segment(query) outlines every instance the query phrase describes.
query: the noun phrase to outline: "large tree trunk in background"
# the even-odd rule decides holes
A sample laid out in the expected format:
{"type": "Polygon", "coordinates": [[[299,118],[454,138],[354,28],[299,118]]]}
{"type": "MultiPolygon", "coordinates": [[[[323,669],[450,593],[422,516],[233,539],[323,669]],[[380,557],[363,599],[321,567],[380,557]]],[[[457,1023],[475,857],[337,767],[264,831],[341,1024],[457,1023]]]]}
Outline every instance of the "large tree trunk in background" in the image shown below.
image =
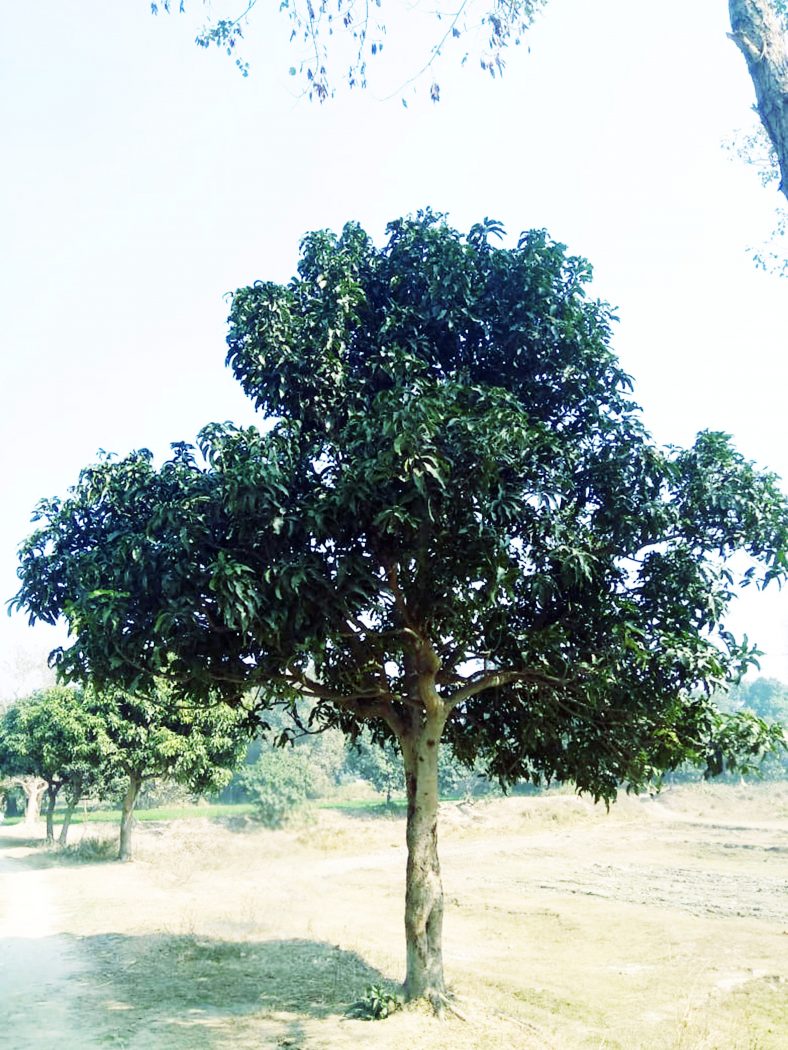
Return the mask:
{"type": "Polygon", "coordinates": [[[443,892],[437,848],[438,790],[438,753],[444,718],[427,718],[423,724],[411,733],[400,738],[404,764],[407,794],[407,857],[405,918],[407,965],[404,993],[407,1000],[425,997],[431,1001],[437,1012],[441,1012],[446,995],[442,954],[443,892]]]}
{"type": "Polygon", "coordinates": [[[30,776],[13,778],[13,783],[21,787],[25,795],[26,802],[24,820],[25,825],[36,824],[39,818],[41,803],[46,786],[46,782],[41,778],[30,776]]]}
{"type": "Polygon", "coordinates": [[[755,89],[758,115],[776,153],[781,176],[780,189],[788,199],[788,29],[785,16],[777,11],[774,0],[729,0],[729,11],[732,31],[730,35],[743,54],[755,89]]]}
{"type": "Polygon", "coordinates": [[[142,777],[137,774],[130,774],[128,788],[123,801],[120,829],[119,861],[130,861],[133,855],[132,844],[133,811],[142,783],[142,777]]]}

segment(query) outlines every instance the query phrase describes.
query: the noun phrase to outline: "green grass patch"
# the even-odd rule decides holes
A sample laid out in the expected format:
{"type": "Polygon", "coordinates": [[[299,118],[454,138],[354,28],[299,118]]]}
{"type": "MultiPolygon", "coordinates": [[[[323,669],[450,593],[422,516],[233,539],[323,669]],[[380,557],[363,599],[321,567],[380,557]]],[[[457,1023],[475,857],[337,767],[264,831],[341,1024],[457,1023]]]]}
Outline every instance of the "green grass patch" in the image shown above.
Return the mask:
{"type": "MultiPolygon", "coordinates": [[[[215,804],[137,809],[134,814],[135,820],[142,822],[149,822],[196,819],[215,819],[225,817],[250,816],[254,814],[255,808],[250,802],[240,804],[215,804]]],[[[120,808],[82,811],[75,812],[72,817],[71,825],[97,823],[114,823],[120,820],[120,808]]],[[[56,811],[55,816],[56,825],[62,821],[62,813],[56,811]]],[[[18,823],[21,818],[10,818],[6,823],[18,823]]]]}
{"type": "MultiPolygon", "coordinates": [[[[218,819],[227,817],[254,816],[257,808],[251,803],[208,804],[135,809],[135,820],[142,822],[149,822],[200,819],[218,819]]],[[[408,802],[401,795],[388,803],[380,798],[357,800],[325,799],[316,803],[316,808],[337,811],[395,814],[405,814],[408,802]]],[[[71,824],[114,823],[120,820],[120,808],[114,809],[81,810],[73,813],[71,824]]],[[[6,817],[4,824],[8,826],[21,823],[23,817],[6,817]]],[[[463,796],[448,796],[440,798],[442,802],[463,802],[463,796]]],[[[55,824],[62,823],[62,810],[58,807],[55,812],[55,824]]]]}

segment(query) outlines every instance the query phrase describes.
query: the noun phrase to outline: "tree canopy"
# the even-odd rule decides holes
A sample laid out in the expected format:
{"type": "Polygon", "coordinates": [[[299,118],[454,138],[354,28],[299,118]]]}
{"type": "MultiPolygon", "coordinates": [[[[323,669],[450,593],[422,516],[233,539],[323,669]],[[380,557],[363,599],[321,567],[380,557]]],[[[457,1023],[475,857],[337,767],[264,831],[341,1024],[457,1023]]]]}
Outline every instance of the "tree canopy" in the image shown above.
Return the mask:
{"type": "Polygon", "coordinates": [[[147,696],[138,696],[116,689],[88,690],[83,704],[93,719],[105,769],[126,781],[121,820],[119,855],[124,861],[132,857],[132,815],[142,785],[152,778],[164,778],[182,785],[197,793],[218,790],[228,782],[248,743],[244,712],[231,710],[221,703],[196,706],[186,700],[172,698],[165,683],[157,682],[147,696]]]}
{"type": "Polygon", "coordinates": [[[39,777],[46,783],[47,809],[47,842],[54,842],[53,814],[57,798],[61,790],[65,789],[68,807],[71,811],[84,793],[98,785],[103,757],[97,735],[95,722],[83,701],[82,691],[67,687],[55,686],[21,699],[11,706],[0,721],[0,769],[9,777],[39,777]]]}
{"type": "Polygon", "coordinates": [[[494,245],[504,231],[488,218],[463,235],[430,212],[389,224],[387,244],[378,249],[357,224],[304,237],[298,274],[285,286],[262,281],[237,291],[231,304],[228,364],[267,421],[264,429],[211,424],[200,433],[197,450],[182,442],[160,468],[146,449],[86,468],[66,499],[44,500],[37,511],[40,527],[21,548],[19,606],[47,623],[65,617],[73,641],[54,655],[61,676],[146,696],[165,675],[174,700],[238,702],[253,689],[260,718],[276,703],[318,728],[337,725],[353,739],[366,723],[377,741],[396,739],[403,755],[408,799],[407,994],[440,1000],[444,993],[440,945],[442,902],[435,836],[438,742],[506,784],[557,778],[610,801],[621,783],[635,788],[688,760],[714,771],[775,741],[780,730],[719,714],[710,697],[752,663],[756,651],[727,631],[724,618],[738,581],[729,558],[744,551],[751,562],[741,582],[765,585],[788,571],[788,503],[773,474],[758,471],[719,433],[702,432],[691,449],[659,449],[645,431],[626,376],[610,348],[613,315],[608,305],[585,296],[591,268],[541,231],[526,232],[512,249],[494,245]]]}

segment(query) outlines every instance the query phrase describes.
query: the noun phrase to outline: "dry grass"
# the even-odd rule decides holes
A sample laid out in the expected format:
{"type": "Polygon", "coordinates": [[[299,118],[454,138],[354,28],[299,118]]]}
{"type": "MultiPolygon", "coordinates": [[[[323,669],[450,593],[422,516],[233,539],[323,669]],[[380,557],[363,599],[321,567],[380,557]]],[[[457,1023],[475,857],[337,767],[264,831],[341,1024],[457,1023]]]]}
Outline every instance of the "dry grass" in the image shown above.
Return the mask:
{"type": "MultiPolygon", "coordinates": [[[[674,788],[656,800],[623,799],[610,813],[568,795],[499,800],[470,806],[444,806],[441,845],[447,902],[445,942],[446,969],[466,1021],[452,1016],[440,1024],[417,1006],[377,1023],[347,1018],[344,1011],[373,983],[393,990],[404,969],[401,924],[404,861],[402,820],[321,811],[296,828],[271,833],[243,820],[228,825],[203,821],[138,827],[136,863],[62,864],[57,856],[19,846],[0,852],[26,866],[8,879],[35,878],[40,901],[49,894],[53,929],[38,940],[33,964],[72,1005],[60,1019],[59,1050],[96,1046],[146,1050],[232,1050],[289,1047],[293,1050],[340,1050],[357,1046],[386,1050],[654,1050],[780,1050],[786,1045],[788,913],[785,891],[788,786],[674,788]]],[[[28,1041],[21,1009],[16,1011],[16,1050],[50,1045],[28,1041]]],[[[0,959],[20,949],[21,940],[4,937],[0,917],[0,959]]]]}

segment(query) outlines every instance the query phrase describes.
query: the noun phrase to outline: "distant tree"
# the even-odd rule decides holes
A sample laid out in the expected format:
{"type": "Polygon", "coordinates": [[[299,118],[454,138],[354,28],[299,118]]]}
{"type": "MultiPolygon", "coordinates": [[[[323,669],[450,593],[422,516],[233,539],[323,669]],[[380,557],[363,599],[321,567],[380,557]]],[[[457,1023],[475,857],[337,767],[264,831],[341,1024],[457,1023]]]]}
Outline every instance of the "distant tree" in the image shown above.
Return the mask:
{"type": "Polygon", "coordinates": [[[46,836],[48,844],[54,844],[54,812],[59,793],[65,788],[67,807],[61,838],[64,843],[73,809],[85,792],[96,783],[101,760],[93,724],[83,704],[81,691],[61,686],[55,686],[21,699],[11,706],[0,723],[0,765],[22,784],[30,778],[40,778],[46,803],[46,836]]]}
{"type": "Polygon", "coordinates": [[[471,768],[459,761],[449,752],[444,751],[440,757],[438,776],[439,789],[442,797],[460,797],[466,800],[487,795],[501,794],[500,785],[485,775],[483,764],[477,760],[471,768]]]}
{"type": "Polygon", "coordinates": [[[257,807],[257,815],[265,826],[278,829],[307,799],[313,791],[313,773],[308,748],[284,747],[264,750],[253,765],[245,766],[238,776],[247,796],[257,807]]]}
{"type": "MultiPolygon", "coordinates": [[[[728,705],[727,709],[755,716],[788,732],[788,685],[773,678],[760,677],[753,679],[747,679],[731,689],[724,702],[728,705]]],[[[757,779],[781,780],[788,779],[788,750],[767,757],[756,772],[757,779]]]]}
{"type": "Polygon", "coordinates": [[[41,805],[46,787],[46,782],[38,776],[17,776],[5,774],[0,764],[0,783],[5,791],[10,791],[10,805],[16,804],[14,789],[18,789],[24,797],[24,824],[33,825],[39,820],[41,805]]]}
{"type": "Polygon", "coordinates": [[[170,779],[196,792],[216,791],[228,782],[237,763],[241,760],[247,741],[246,723],[243,716],[219,703],[196,707],[185,697],[173,697],[163,683],[156,682],[146,697],[115,689],[87,690],[85,704],[98,725],[98,735],[107,775],[122,776],[126,781],[121,813],[119,849],[119,860],[129,861],[133,857],[132,835],[134,809],[143,783],[154,778],[170,779]]]}
{"type": "Polygon", "coordinates": [[[392,800],[392,794],[403,792],[405,785],[402,755],[394,741],[387,739],[379,745],[375,743],[368,731],[363,733],[354,741],[348,741],[347,748],[346,768],[349,773],[367,782],[379,792],[385,794],[387,806],[392,800]]]}
{"type": "Polygon", "coordinates": [[[761,718],[788,726],[788,685],[776,679],[763,677],[759,677],[753,680],[746,680],[733,690],[732,694],[740,706],[748,709],[761,718]]]}
{"type": "Polygon", "coordinates": [[[730,558],[743,552],[753,560],[744,582],[787,576],[788,504],[773,475],[757,471],[721,434],[703,432],[691,449],[662,451],[651,442],[629,393],[631,383],[609,348],[613,316],[608,306],[584,296],[591,268],[540,231],[525,233],[513,249],[492,246],[502,228],[488,219],[463,236],[430,212],[391,224],[381,250],[353,223],[338,237],[322,230],[304,238],[298,275],[286,286],[260,282],[237,292],[232,302],[228,360],[239,382],[272,424],[264,431],[212,424],[200,433],[201,459],[183,442],[160,469],[147,450],[85,469],[67,498],[38,505],[39,530],[22,546],[18,606],[48,623],[65,616],[73,641],[54,655],[61,676],[146,693],[166,674],[172,691],[169,701],[211,704],[218,695],[235,704],[255,688],[259,718],[278,703],[313,729],[336,726],[352,739],[368,724],[380,744],[394,740],[403,757],[408,804],[405,920],[408,998],[428,997],[439,1010],[445,999],[441,941],[443,902],[437,847],[439,746],[505,784],[557,779],[611,801],[622,783],[636,789],[687,760],[716,769],[776,745],[783,736],[760,721],[721,715],[709,696],[748,668],[754,653],[723,626],[737,583],[730,558]]]}
{"type": "MultiPolygon", "coordinates": [[[[367,729],[363,731],[355,741],[348,741],[346,747],[347,755],[345,764],[347,772],[367,782],[386,797],[386,804],[391,805],[393,794],[401,794],[405,788],[405,781],[402,754],[393,741],[387,740],[378,746],[367,729]]],[[[477,771],[460,762],[450,751],[444,750],[439,757],[438,774],[438,787],[440,798],[459,795],[470,797],[482,790],[489,790],[493,785],[477,771]]]]}

